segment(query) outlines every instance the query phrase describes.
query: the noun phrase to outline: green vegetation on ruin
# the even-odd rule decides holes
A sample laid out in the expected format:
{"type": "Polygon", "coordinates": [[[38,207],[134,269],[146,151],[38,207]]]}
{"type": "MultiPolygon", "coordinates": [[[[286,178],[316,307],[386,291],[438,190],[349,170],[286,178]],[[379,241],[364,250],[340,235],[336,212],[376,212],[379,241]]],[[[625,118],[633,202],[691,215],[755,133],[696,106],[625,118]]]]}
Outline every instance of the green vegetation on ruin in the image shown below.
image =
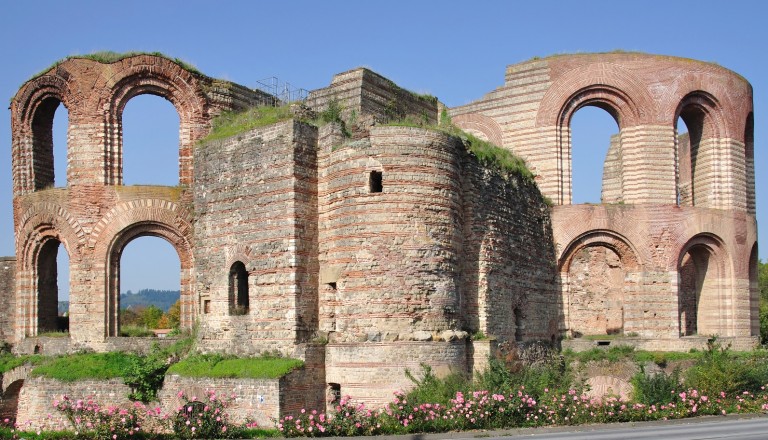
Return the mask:
{"type": "Polygon", "coordinates": [[[71,55],[55,62],[45,69],[37,73],[28,79],[28,81],[38,78],[65,61],[72,59],[87,59],[106,64],[114,63],[130,57],[142,55],[150,55],[164,58],[174,62],[184,69],[192,73],[199,75],[203,75],[195,66],[178,58],[168,56],[160,52],[150,52],[132,51],[119,53],[112,51],[99,51],[88,54],[71,55]]]}
{"type": "Polygon", "coordinates": [[[508,150],[500,147],[488,141],[483,140],[471,134],[465,132],[451,123],[449,116],[444,112],[438,125],[430,125],[407,117],[403,119],[389,122],[386,126],[394,126],[417,127],[440,131],[460,139],[469,151],[477,158],[481,165],[496,171],[504,175],[516,175],[533,182],[534,175],[528,168],[523,159],[518,157],[508,150]]]}
{"type": "Polygon", "coordinates": [[[252,129],[266,126],[293,118],[294,116],[289,105],[282,106],[259,106],[250,108],[243,111],[235,112],[224,112],[212,119],[212,125],[210,133],[200,141],[202,142],[224,139],[247,131],[252,129]]]}
{"type": "Polygon", "coordinates": [[[274,379],[284,376],[292,371],[304,367],[304,362],[300,360],[269,355],[249,358],[241,358],[216,354],[196,354],[188,357],[168,368],[167,374],[177,374],[181,376],[192,377],[235,378],[274,379]]]}
{"type": "Polygon", "coordinates": [[[16,356],[9,353],[2,353],[0,356],[0,374],[3,374],[13,369],[26,364],[36,365],[44,359],[41,355],[28,355],[16,356]]]}
{"type": "Polygon", "coordinates": [[[105,380],[123,377],[127,366],[136,359],[137,355],[118,352],[110,352],[108,353],[82,353],[50,358],[40,358],[39,364],[32,370],[31,375],[39,377],[54,379],[66,382],[71,382],[88,379],[96,379],[105,380]]]}

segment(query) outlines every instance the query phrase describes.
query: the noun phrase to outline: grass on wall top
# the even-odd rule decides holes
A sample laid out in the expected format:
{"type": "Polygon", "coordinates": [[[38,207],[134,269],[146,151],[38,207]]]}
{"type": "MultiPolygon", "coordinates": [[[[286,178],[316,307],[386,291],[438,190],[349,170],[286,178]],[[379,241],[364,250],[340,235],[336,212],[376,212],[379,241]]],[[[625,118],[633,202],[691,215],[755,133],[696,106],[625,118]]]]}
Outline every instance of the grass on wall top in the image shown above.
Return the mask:
{"type": "Polygon", "coordinates": [[[32,370],[31,375],[34,376],[55,379],[66,382],[72,382],[80,380],[91,379],[107,380],[121,377],[125,374],[125,369],[138,355],[117,352],[108,353],[82,353],[46,359],[32,370]]]}
{"type": "Polygon", "coordinates": [[[198,354],[189,357],[173,365],[168,369],[167,374],[176,374],[187,377],[236,378],[271,379],[279,378],[291,372],[304,366],[304,362],[297,359],[269,356],[250,358],[238,358],[213,354],[198,354]]]}
{"type": "Polygon", "coordinates": [[[132,51],[119,53],[112,51],[98,51],[89,54],[71,55],[57,61],[52,64],[43,70],[30,77],[27,82],[43,75],[63,62],[72,59],[89,59],[104,64],[109,64],[117,62],[130,57],[141,55],[150,55],[164,58],[174,62],[184,69],[192,73],[199,75],[203,75],[195,66],[178,58],[168,56],[160,52],[150,52],[132,51]]]}
{"type": "Polygon", "coordinates": [[[210,133],[200,141],[202,142],[224,139],[255,128],[267,126],[272,124],[290,119],[294,117],[289,106],[259,106],[238,112],[225,112],[211,120],[212,125],[210,133]]]}

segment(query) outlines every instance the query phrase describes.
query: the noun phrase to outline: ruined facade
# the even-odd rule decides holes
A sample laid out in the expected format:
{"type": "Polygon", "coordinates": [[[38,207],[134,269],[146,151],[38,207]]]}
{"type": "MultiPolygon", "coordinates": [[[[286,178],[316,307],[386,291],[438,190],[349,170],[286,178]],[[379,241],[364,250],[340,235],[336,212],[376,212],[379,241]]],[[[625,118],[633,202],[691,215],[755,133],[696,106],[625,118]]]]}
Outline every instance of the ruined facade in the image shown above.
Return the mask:
{"type": "Polygon", "coordinates": [[[127,345],[119,335],[120,254],[131,240],[146,235],[164,238],[177,250],[181,263],[182,327],[198,326],[198,349],[251,355],[276,350],[287,355],[311,358],[324,381],[310,392],[322,395],[325,385],[373,404],[388,401],[392,390],[408,384],[402,371],[427,362],[439,371],[471,371],[481,366],[488,353],[489,341],[470,338],[475,333],[511,341],[577,339],[584,335],[619,334],[638,346],[686,349],[717,333],[742,348],[753,344],[758,333],[751,87],[743,78],[721,67],[684,59],[634,54],[553,56],[508,67],[505,85],[473,103],[446,111],[458,127],[522,156],[536,175],[535,182],[519,174],[498,172],[481,164],[460,138],[430,128],[383,125],[388,120],[410,117],[427,125],[438,123],[442,109],[438,101],[412,94],[365,68],[336,75],[329,87],[311,93],[305,106],[318,112],[338,103],[349,136],[338,123],[317,127],[298,117],[219,140],[205,141],[213,118],[221,112],[274,103],[274,97],[194,72],[164,57],[138,54],[107,65],[85,58],[69,59],[24,84],[11,102],[14,212],[16,260],[4,260],[14,281],[3,278],[1,334],[21,351],[51,343],[37,335],[56,328],[56,254],[66,250],[70,259],[70,327],[65,349],[116,349],[127,345]],[[129,100],[143,93],[168,98],[180,114],[179,187],[122,185],[122,111],[129,100]],[[621,128],[606,157],[602,205],[571,205],[570,118],[577,109],[590,105],[607,109],[621,128]],[[69,110],[67,187],[55,189],[51,132],[54,111],[60,103],[69,110]],[[677,117],[685,119],[690,135],[676,136],[677,117]]]}

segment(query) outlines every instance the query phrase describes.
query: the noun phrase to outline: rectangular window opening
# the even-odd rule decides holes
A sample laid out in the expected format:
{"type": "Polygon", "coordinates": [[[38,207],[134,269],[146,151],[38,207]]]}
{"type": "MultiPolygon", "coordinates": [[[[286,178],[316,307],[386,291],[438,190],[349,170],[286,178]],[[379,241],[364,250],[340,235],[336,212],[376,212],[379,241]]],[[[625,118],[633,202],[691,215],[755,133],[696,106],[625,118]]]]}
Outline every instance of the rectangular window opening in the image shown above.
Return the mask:
{"type": "Polygon", "coordinates": [[[210,313],[210,300],[204,300],[203,303],[203,313],[206,314],[210,313]]]}
{"type": "Polygon", "coordinates": [[[327,284],[333,291],[337,290],[337,283],[335,282],[331,282],[327,284]]]}
{"type": "Polygon", "coordinates": [[[369,178],[369,187],[370,193],[381,193],[383,190],[383,173],[380,171],[371,171],[369,178]]]}

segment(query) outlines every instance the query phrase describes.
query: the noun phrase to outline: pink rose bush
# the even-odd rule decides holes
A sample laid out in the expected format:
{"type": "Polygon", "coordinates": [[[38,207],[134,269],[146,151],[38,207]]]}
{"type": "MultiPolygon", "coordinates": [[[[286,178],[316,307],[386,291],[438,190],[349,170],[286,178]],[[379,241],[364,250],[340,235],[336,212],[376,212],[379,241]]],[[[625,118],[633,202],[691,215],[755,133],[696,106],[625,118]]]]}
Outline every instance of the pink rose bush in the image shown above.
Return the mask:
{"type": "Polygon", "coordinates": [[[277,429],[286,437],[360,436],[364,435],[459,431],[463,430],[572,425],[598,423],[678,419],[703,415],[717,415],[733,413],[751,413],[768,411],[768,394],[764,390],[759,393],[745,392],[731,396],[723,392],[715,396],[709,396],[694,389],[688,389],[670,396],[670,403],[651,405],[621,400],[615,397],[596,398],[572,389],[565,393],[546,392],[537,398],[526,393],[523,387],[515,393],[497,394],[484,390],[465,393],[458,392],[448,406],[437,403],[410,403],[404,393],[395,393],[394,401],[382,410],[371,411],[362,404],[353,404],[347,396],[328,414],[312,410],[302,410],[300,414],[283,417],[276,422],[277,429]]]}

